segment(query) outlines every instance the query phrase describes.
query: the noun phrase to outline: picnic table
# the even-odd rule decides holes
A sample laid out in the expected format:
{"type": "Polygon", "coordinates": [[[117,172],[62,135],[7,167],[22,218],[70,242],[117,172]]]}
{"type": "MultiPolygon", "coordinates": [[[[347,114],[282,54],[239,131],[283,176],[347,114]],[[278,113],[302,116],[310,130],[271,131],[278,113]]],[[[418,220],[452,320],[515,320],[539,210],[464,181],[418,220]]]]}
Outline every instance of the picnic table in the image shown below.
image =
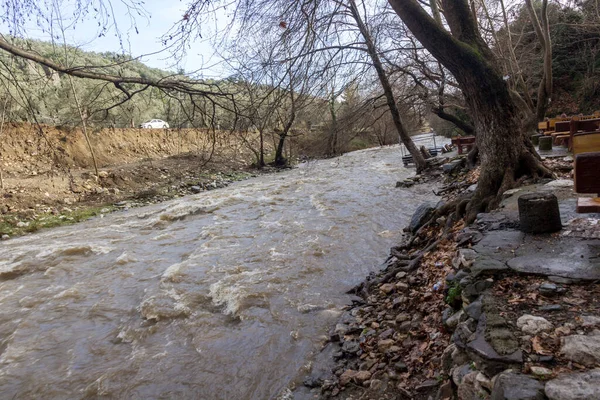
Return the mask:
{"type": "Polygon", "coordinates": [[[468,152],[474,147],[476,140],[475,136],[465,136],[461,137],[455,137],[451,138],[451,140],[452,144],[456,145],[458,150],[458,154],[463,154],[465,151],[468,152]]]}
{"type": "Polygon", "coordinates": [[[574,184],[576,193],[590,194],[589,193],[598,195],[599,197],[584,197],[578,198],[576,211],[579,213],[595,213],[600,212],[600,130],[592,132],[576,133],[572,135],[572,146],[574,158],[574,184]]]}

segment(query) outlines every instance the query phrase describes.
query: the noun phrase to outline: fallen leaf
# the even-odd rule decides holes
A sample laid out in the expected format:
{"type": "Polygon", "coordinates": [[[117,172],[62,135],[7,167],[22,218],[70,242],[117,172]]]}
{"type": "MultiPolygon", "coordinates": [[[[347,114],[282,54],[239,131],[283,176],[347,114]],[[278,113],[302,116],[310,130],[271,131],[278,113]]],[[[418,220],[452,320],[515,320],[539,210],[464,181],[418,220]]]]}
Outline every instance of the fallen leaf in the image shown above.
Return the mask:
{"type": "Polygon", "coordinates": [[[541,342],[541,339],[537,336],[535,336],[532,340],[532,347],[534,351],[538,354],[545,355],[550,355],[553,353],[552,352],[544,348],[541,342]]]}

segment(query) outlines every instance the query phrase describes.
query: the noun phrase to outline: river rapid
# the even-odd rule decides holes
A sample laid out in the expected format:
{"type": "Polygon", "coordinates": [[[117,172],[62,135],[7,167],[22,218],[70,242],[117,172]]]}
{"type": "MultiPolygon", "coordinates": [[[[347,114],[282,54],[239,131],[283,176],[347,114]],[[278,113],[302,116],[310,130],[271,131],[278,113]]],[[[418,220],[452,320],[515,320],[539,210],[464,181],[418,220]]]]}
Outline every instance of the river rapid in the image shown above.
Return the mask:
{"type": "Polygon", "coordinates": [[[415,173],[402,167],[399,146],[355,152],[333,159],[306,163],[296,169],[236,183],[228,187],[152,206],[115,213],[72,226],[50,230],[0,243],[0,390],[3,398],[28,398],[65,399],[84,398],[155,399],[193,398],[200,399],[264,399],[277,397],[305,374],[326,333],[350,298],[344,293],[371,272],[377,270],[391,246],[397,242],[414,209],[424,201],[435,201],[431,186],[423,185],[408,189],[395,189],[395,182],[415,173]]]}

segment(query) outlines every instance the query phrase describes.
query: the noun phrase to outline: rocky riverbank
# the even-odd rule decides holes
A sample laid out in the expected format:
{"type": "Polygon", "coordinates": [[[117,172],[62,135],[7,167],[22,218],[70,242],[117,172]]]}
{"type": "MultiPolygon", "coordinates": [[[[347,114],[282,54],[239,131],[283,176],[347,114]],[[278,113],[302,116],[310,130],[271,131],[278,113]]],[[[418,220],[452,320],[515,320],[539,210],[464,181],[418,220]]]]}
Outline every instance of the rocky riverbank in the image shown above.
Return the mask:
{"type": "Polygon", "coordinates": [[[600,227],[597,215],[576,215],[568,159],[547,161],[563,179],[527,185],[507,193],[500,209],[488,214],[480,214],[474,224],[467,226],[454,214],[446,215],[444,211],[449,204],[460,205],[472,190],[477,178],[477,171],[460,172],[461,165],[446,168],[447,172],[458,175],[442,191],[445,199],[436,205],[423,205],[415,213],[404,242],[391,250],[385,270],[371,277],[356,289],[357,297],[330,334],[325,354],[332,354],[334,364],[330,373],[315,371],[305,382],[315,396],[324,398],[385,399],[547,399],[555,400],[600,399],[600,390],[597,384],[600,374],[600,285],[600,227]],[[527,192],[548,192],[558,196],[564,229],[556,234],[531,235],[520,232],[516,199],[527,192]]]}

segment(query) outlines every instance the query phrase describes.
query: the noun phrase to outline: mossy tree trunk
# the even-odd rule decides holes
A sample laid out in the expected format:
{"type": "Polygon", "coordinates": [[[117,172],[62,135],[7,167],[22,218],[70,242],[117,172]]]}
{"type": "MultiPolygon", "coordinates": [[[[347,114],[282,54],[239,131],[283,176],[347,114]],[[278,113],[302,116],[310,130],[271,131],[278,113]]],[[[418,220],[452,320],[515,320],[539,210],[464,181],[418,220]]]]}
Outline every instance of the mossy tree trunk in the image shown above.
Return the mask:
{"type": "Polygon", "coordinates": [[[409,29],[427,50],[454,75],[464,95],[471,113],[477,134],[477,145],[481,162],[481,173],[476,191],[467,209],[467,220],[473,220],[477,213],[497,206],[503,192],[513,187],[519,178],[526,175],[538,176],[552,173],[542,165],[522,127],[518,109],[513,100],[499,68],[500,64],[479,33],[476,21],[466,0],[442,0],[445,17],[451,32],[446,31],[422,8],[416,0],[388,0],[393,8],[409,29]]]}

